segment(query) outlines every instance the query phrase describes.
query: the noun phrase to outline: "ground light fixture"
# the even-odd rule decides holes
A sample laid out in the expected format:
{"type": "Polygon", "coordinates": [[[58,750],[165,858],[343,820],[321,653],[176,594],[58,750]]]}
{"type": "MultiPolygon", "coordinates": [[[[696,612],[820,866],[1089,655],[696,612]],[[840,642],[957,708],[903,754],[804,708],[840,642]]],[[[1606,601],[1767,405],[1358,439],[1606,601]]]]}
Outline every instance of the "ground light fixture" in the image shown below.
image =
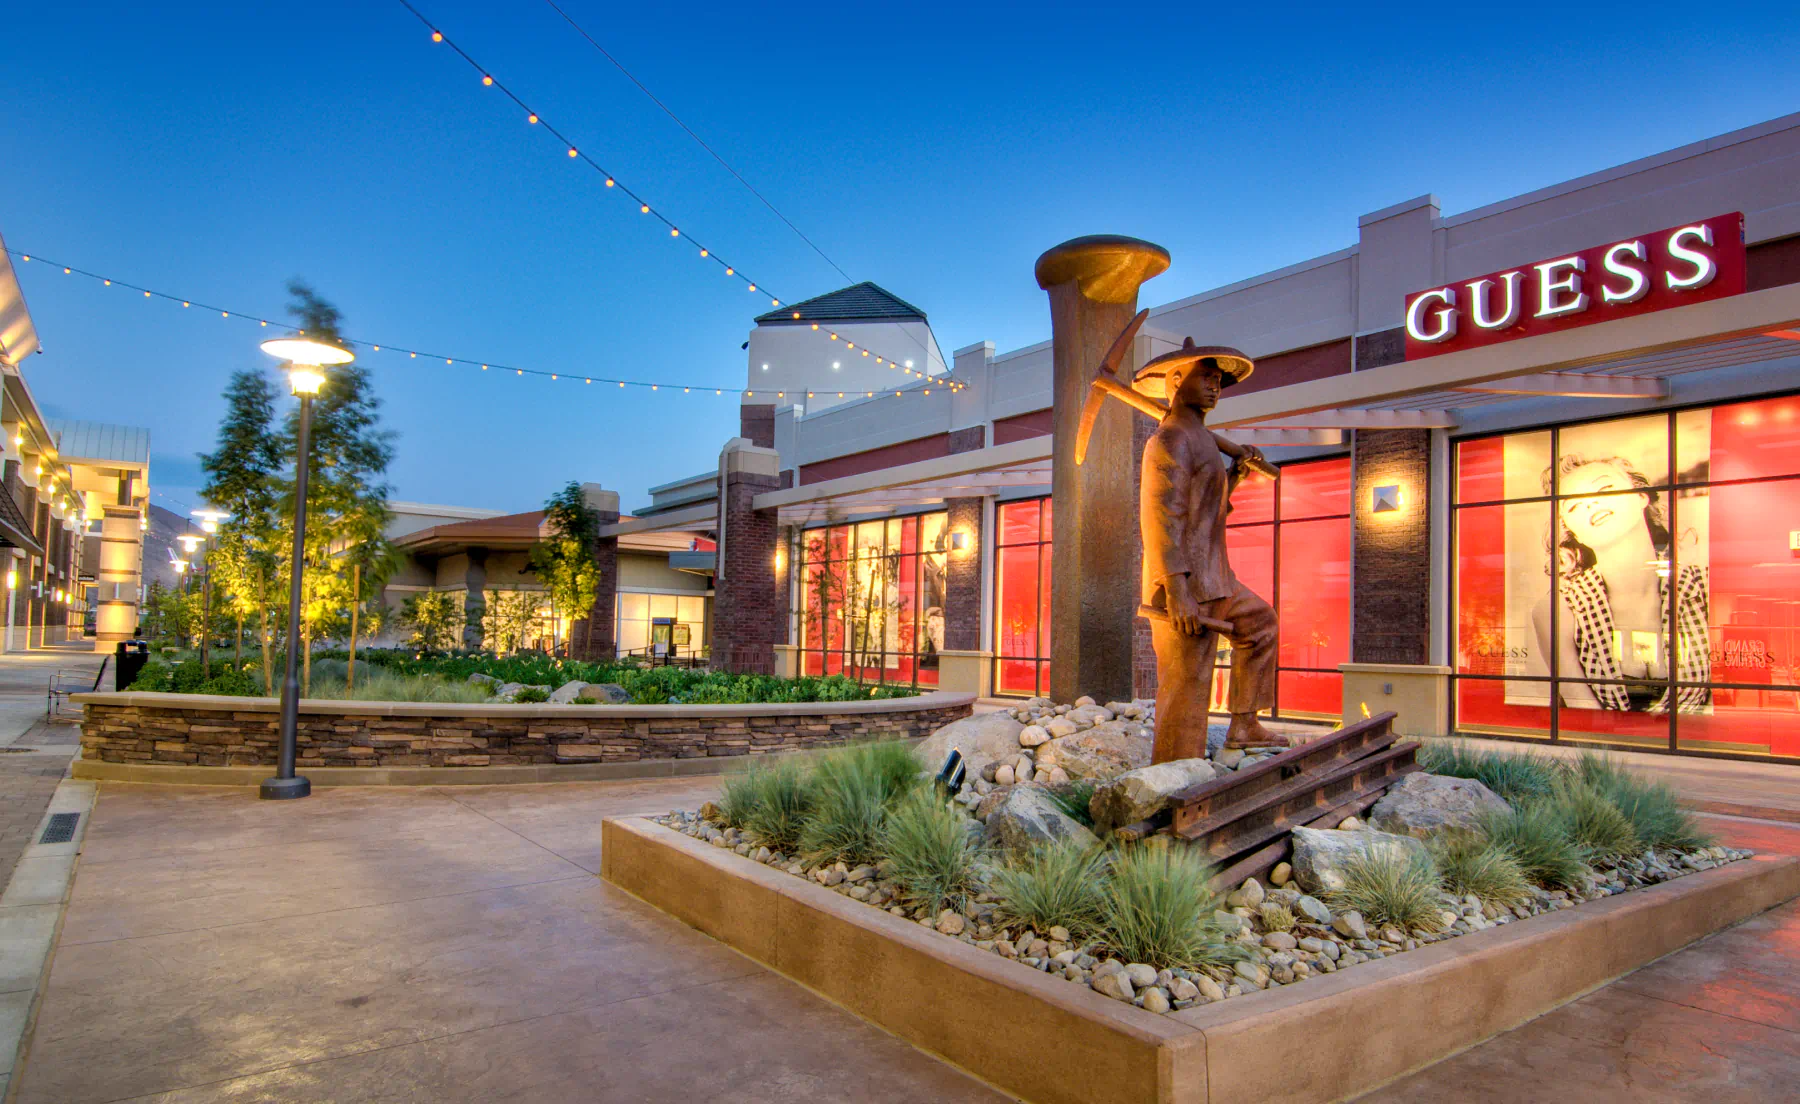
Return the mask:
{"type": "Polygon", "coordinates": [[[300,624],[311,423],[313,400],[326,381],[322,368],[353,362],[355,354],[341,345],[300,333],[263,341],[260,346],[265,353],[287,362],[290,386],[300,403],[297,438],[295,486],[295,513],[291,571],[288,626],[281,697],[277,775],[260,783],[260,797],[273,800],[304,798],[310,794],[310,780],[296,774],[299,685],[299,633],[291,630],[300,624]]]}

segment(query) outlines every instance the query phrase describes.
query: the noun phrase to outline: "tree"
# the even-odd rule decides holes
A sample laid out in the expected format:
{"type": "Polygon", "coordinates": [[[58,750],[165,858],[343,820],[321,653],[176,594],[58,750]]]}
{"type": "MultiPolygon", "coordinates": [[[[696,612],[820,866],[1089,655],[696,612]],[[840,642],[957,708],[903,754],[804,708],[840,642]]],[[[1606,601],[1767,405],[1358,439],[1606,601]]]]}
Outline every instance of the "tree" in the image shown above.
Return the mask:
{"type": "Polygon", "coordinates": [[[502,654],[517,650],[523,643],[536,621],[541,607],[541,596],[538,592],[518,591],[490,591],[486,593],[481,622],[484,646],[502,654]]]}
{"type": "MultiPolygon", "coordinates": [[[[356,362],[322,368],[326,380],[313,404],[305,550],[302,568],[302,624],[293,628],[305,641],[305,684],[309,687],[312,640],[348,630],[347,615],[359,602],[360,580],[350,577],[380,559],[379,549],[363,548],[380,541],[390,515],[385,503],[391,487],[382,479],[393,456],[394,432],[380,428],[380,399],[374,395],[368,371],[356,362]]],[[[302,333],[348,346],[341,332],[342,313],[301,280],[289,282],[290,310],[302,333]]],[[[297,410],[287,418],[281,442],[285,457],[295,457],[298,422],[297,410]]],[[[285,546],[291,548],[293,497],[291,487],[284,497],[285,546]]]]}
{"type": "Polygon", "coordinates": [[[571,481],[546,501],[545,522],[551,533],[551,539],[533,546],[530,558],[531,568],[543,581],[551,597],[554,627],[559,612],[571,619],[584,618],[588,620],[586,644],[591,645],[592,623],[591,611],[598,595],[600,575],[596,554],[600,539],[600,513],[589,505],[579,482],[571,481]]]}
{"type": "Polygon", "coordinates": [[[271,604],[278,605],[278,560],[273,547],[280,530],[277,517],[278,479],[283,460],[281,442],[273,426],[277,389],[267,373],[245,370],[234,373],[224,395],[228,411],[220,424],[216,451],[198,457],[206,479],[200,493],[211,506],[232,515],[220,525],[207,556],[224,612],[238,622],[240,639],[242,623],[253,615],[257,619],[265,691],[273,696],[271,604]]]}
{"type": "Polygon", "coordinates": [[[414,631],[409,643],[425,651],[450,651],[460,643],[464,621],[464,613],[460,596],[451,592],[423,591],[410,596],[404,601],[400,617],[401,623],[414,631]]]}

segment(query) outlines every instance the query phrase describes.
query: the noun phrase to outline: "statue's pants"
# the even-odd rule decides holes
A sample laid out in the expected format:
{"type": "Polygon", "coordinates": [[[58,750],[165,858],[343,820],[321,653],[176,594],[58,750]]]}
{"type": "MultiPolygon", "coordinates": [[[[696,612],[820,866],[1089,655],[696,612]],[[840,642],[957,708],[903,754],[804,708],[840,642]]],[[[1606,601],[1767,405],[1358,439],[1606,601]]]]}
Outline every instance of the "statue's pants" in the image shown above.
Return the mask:
{"type": "MultiPolygon", "coordinates": [[[[1205,755],[1212,681],[1217,649],[1216,631],[1197,636],[1180,633],[1169,620],[1152,620],[1152,641],[1159,666],[1153,763],[1205,755]]],[[[1200,604],[1201,615],[1233,622],[1229,710],[1232,714],[1254,713],[1274,706],[1277,657],[1277,616],[1267,602],[1240,583],[1234,595],[1200,604]]]]}

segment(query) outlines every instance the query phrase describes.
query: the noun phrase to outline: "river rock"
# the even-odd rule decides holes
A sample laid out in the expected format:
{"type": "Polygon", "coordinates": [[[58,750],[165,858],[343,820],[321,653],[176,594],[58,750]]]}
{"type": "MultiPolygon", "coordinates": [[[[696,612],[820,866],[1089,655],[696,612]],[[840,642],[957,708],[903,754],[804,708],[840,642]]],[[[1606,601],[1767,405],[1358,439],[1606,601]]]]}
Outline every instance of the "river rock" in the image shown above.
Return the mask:
{"type": "Polygon", "coordinates": [[[1099,842],[1092,832],[1065,813],[1060,805],[1043,788],[1016,785],[986,817],[987,838],[1013,855],[1023,855],[1039,845],[1069,840],[1083,846],[1094,846],[1099,842]]]}
{"type": "Polygon", "coordinates": [[[1050,740],[1050,735],[1043,726],[1035,724],[1027,725],[1019,734],[1018,741],[1021,747],[1034,748],[1050,740]]]}
{"type": "Polygon", "coordinates": [[[632,695],[619,684],[609,683],[590,683],[585,686],[584,695],[604,704],[630,704],[632,695]]]}
{"type": "Polygon", "coordinates": [[[1097,833],[1104,837],[1114,829],[1146,819],[1165,808],[1173,794],[1191,786],[1211,781],[1216,777],[1216,770],[1208,760],[1198,758],[1171,761],[1126,771],[1098,786],[1090,800],[1089,809],[1097,833]]]}
{"type": "Polygon", "coordinates": [[[1423,839],[1445,829],[1479,831],[1484,817],[1491,813],[1504,814],[1510,810],[1509,804],[1477,780],[1418,772],[1403,776],[1371,809],[1368,822],[1379,831],[1423,839]]]}
{"type": "Polygon", "coordinates": [[[1151,729],[1132,721],[1113,720],[1069,735],[1056,736],[1055,722],[1046,728],[1056,737],[1036,750],[1038,769],[1062,768],[1072,779],[1105,780],[1135,768],[1149,765],[1153,744],[1151,729]]]}
{"type": "Polygon", "coordinates": [[[968,774],[972,777],[982,776],[984,768],[994,761],[1009,763],[1018,756],[1020,746],[1019,735],[1024,726],[1008,714],[995,712],[967,717],[941,727],[914,747],[914,754],[924,769],[935,773],[941,769],[951,748],[961,751],[968,774]]]}
{"type": "Polygon", "coordinates": [[[1318,830],[1299,827],[1292,830],[1294,880],[1309,894],[1329,893],[1345,888],[1344,865],[1350,859],[1367,854],[1391,853],[1406,857],[1425,854],[1424,843],[1412,837],[1368,830],[1350,832],[1334,830],[1318,830]]]}

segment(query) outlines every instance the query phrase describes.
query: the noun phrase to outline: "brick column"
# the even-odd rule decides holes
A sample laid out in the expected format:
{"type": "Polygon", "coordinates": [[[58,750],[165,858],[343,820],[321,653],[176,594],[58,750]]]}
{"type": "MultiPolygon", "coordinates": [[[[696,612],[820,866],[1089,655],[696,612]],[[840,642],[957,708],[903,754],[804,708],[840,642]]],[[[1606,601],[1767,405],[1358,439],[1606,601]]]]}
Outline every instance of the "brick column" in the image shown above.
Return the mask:
{"type": "MultiPolygon", "coordinates": [[[[575,620],[571,627],[571,654],[591,662],[614,658],[616,647],[615,633],[618,584],[617,536],[605,536],[595,546],[595,561],[599,570],[595,601],[587,617],[575,620]]],[[[588,504],[599,513],[602,528],[616,524],[620,517],[618,492],[604,490],[598,484],[584,484],[583,488],[588,504]]]]}
{"type": "Polygon", "coordinates": [[[468,565],[465,571],[464,628],[463,639],[465,648],[476,650],[483,646],[485,638],[483,623],[485,612],[486,561],[489,551],[485,548],[470,548],[467,552],[468,565]]]}
{"type": "Polygon", "coordinates": [[[1425,665],[1428,661],[1430,624],[1430,433],[1426,430],[1355,430],[1352,448],[1352,662],[1425,665]],[[1400,509],[1375,514],[1371,505],[1375,487],[1400,486],[1404,501],[1400,509]]]}
{"type": "Polygon", "coordinates": [[[947,554],[945,618],[945,649],[951,651],[982,651],[982,622],[981,589],[983,536],[982,529],[983,499],[979,497],[947,499],[948,528],[953,540],[960,536],[967,540],[967,545],[962,551],[952,547],[947,554]]]}
{"type": "Polygon", "coordinates": [[[775,556],[779,537],[776,510],[757,511],[752,504],[756,495],[779,487],[779,456],[772,448],[760,447],[739,438],[728,443],[720,458],[719,545],[713,611],[712,667],[730,672],[769,674],[774,672],[774,644],[783,634],[777,623],[775,556]]]}
{"type": "Polygon", "coordinates": [[[762,448],[774,448],[775,404],[743,404],[740,408],[740,436],[749,440],[752,444],[762,448]]]}

